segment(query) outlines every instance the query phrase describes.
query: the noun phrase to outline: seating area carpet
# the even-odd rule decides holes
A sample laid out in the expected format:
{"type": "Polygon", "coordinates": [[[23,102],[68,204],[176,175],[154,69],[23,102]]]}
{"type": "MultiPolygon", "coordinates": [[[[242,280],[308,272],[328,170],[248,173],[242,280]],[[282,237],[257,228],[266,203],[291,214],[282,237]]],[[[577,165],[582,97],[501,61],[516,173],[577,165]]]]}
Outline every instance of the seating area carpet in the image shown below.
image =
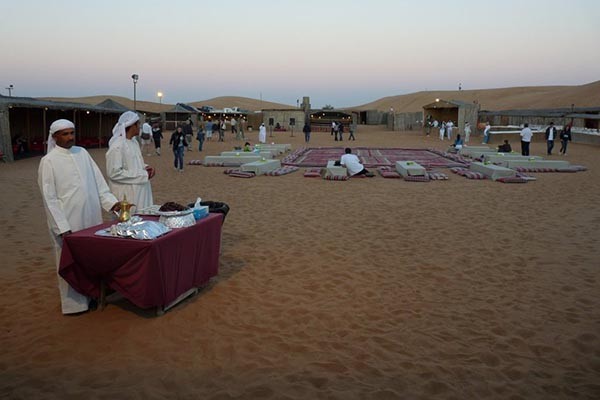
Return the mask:
{"type": "MultiPolygon", "coordinates": [[[[380,148],[357,147],[352,149],[353,153],[357,155],[364,166],[370,168],[385,166],[395,167],[396,161],[413,161],[423,166],[428,169],[439,167],[445,168],[458,167],[464,167],[466,164],[460,160],[453,160],[445,156],[441,153],[425,149],[380,148]]],[[[302,167],[325,167],[328,160],[339,160],[344,153],[344,147],[329,147],[325,148],[306,148],[287,157],[283,162],[284,165],[290,165],[302,167]]]]}

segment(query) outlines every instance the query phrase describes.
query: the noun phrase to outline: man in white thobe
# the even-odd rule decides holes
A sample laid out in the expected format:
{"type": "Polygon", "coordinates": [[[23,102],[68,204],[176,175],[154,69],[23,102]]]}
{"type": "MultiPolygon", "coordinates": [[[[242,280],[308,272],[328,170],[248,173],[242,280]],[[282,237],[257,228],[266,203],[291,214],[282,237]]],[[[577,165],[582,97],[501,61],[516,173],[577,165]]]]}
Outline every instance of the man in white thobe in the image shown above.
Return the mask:
{"type": "Polygon", "coordinates": [[[266,143],[266,128],[263,122],[260,126],[259,131],[259,143],[266,143]]]}
{"type": "Polygon", "coordinates": [[[144,122],[142,126],[142,133],[141,137],[142,149],[142,153],[144,153],[145,152],[147,156],[150,156],[150,146],[152,142],[153,137],[152,134],[152,129],[151,125],[147,122],[144,122]]]}
{"type": "Polygon", "coordinates": [[[128,111],[121,115],[113,130],[113,136],[109,142],[109,149],[106,155],[106,164],[108,180],[111,191],[122,201],[125,197],[128,202],[135,204],[138,210],[154,205],[150,180],[154,175],[154,170],[144,163],[139,144],[135,138],[139,133],[139,117],[136,112],[128,111]]]}
{"type": "Polygon", "coordinates": [[[68,284],[58,273],[63,240],[65,235],[102,223],[102,209],[108,211],[119,210],[117,198],[110,191],[98,167],[85,149],[74,145],[74,125],[70,120],[56,120],[50,127],[47,153],[41,160],[38,172],[38,183],[41,191],[49,229],[55,252],[62,312],[68,314],[83,312],[88,310],[89,298],[79,293],[68,284]]]}

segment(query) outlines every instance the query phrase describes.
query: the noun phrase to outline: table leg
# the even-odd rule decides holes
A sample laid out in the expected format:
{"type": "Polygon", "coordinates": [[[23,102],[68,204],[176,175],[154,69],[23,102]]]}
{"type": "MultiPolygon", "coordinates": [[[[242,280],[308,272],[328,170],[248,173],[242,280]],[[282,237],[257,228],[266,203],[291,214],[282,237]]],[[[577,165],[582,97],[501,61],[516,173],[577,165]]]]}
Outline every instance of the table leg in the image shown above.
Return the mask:
{"type": "Polygon", "coordinates": [[[100,286],[100,297],[98,303],[98,307],[100,311],[103,311],[106,306],[106,286],[105,282],[101,279],[100,286]]]}
{"type": "Polygon", "coordinates": [[[185,292],[179,296],[179,297],[169,304],[164,306],[157,306],[156,309],[156,315],[158,316],[162,316],[167,311],[188,297],[192,297],[198,293],[198,288],[194,287],[185,292]]]}

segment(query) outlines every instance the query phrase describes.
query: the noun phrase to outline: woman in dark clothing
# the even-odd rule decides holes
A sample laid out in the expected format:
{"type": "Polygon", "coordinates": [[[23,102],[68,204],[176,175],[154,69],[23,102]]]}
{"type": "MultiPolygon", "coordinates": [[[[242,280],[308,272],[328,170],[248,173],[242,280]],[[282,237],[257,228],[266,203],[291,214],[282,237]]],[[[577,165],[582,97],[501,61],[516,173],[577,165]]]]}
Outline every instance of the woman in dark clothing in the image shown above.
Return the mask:
{"type": "Polygon", "coordinates": [[[179,172],[183,172],[183,164],[184,150],[187,148],[188,144],[186,140],[185,135],[181,126],[178,126],[176,131],[174,131],[172,135],[169,143],[173,146],[174,160],[174,165],[176,170],[179,170],[179,172]]]}
{"type": "Polygon", "coordinates": [[[161,139],[163,138],[162,131],[159,124],[155,123],[152,128],[152,134],[155,146],[155,150],[157,155],[161,156],[161,139]]]}
{"type": "Polygon", "coordinates": [[[566,155],[568,142],[572,140],[571,131],[572,126],[571,124],[567,124],[563,129],[560,135],[561,143],[561,148],[559,152],[560,154],[565,155],[566,155]]]}

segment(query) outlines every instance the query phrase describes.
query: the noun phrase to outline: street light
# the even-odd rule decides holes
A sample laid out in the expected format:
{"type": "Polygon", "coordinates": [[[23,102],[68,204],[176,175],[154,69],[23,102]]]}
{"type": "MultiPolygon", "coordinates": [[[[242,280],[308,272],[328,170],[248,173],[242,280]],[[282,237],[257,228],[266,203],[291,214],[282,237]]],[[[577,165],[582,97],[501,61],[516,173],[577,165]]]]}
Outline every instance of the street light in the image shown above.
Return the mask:
{"type": "Polygon", "coordinates": [[[133,74],[131,77],[133,81],[134,87],[134,111],[137,111],[136,106],[136,85],[139,78],[140,77],[136,74],[133,74]]]}
{"type": "Polygon", "coordinates": [[[12,95],[12,90],[14,89],[14,85],[12,84],[11,84],[7,87],[5,88],[7,89],[9,93],[9,97],[13,96],[12,95]]]}
{"type": "Polygon", "coordinates": [[[162,101],[163,93],[159,91],[157,94],[157,96],[159,99],[159,103],[162,104],[162,101]]]}

